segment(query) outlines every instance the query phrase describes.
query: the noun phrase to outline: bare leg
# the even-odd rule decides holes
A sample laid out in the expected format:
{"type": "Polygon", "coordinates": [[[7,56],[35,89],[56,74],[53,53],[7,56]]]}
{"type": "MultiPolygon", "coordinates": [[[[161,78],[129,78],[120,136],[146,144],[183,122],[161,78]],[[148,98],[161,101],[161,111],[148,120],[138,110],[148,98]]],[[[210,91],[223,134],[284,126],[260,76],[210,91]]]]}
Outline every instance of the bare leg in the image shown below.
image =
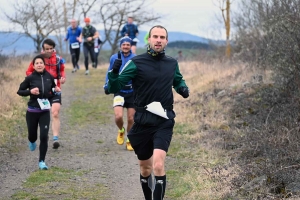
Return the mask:
{"type": "Polygon", "coordinates": [[[117,107],[114,107],[115,118],[115,122],[117,126],[119,129],[120,130],[122,130],[124,124],[123,119],[123,107],[119,106],[115,106],[117,107]]]}
{"type": "Polygon", "coordinates": [[[128,119],[127,128],[127,133],[129,132],[132,127],[134,122],[134,118],[135,110],[134,108],[128,108],[127,111],[127,121],[128,119]]]}
{"type": "Polygon", "coordinates": [[[153,169],[155,177],[155,189],[153,195],[153,199],[157,200],[161,200],[165,197],[164,196],[166,185],[165,165],[166,152],[160,149],[154,149],[153,158],[153,169]]]}
{"type": "Polygon", "coordinates": [[[60,108],[61,107],[60,103],[53,103],[52,106],[51,110],[52,116],[52,126],[53,136],[59,136],[60,124],[59,114],[60,108]]]}
{"type": "MultiPolygon", "coordinates": [[[[148,186],[150,186],[150,180],[152,183],[151,171],[152,173],[153,159],[151,158],[147,160],[141,160],[139,161],[140,169],[140,180],[142,188],[144,194],[145,200],[152,200],[152,189],[148,186]]],[[[154,184],[153,182],[152,184],[154,184]]]]}

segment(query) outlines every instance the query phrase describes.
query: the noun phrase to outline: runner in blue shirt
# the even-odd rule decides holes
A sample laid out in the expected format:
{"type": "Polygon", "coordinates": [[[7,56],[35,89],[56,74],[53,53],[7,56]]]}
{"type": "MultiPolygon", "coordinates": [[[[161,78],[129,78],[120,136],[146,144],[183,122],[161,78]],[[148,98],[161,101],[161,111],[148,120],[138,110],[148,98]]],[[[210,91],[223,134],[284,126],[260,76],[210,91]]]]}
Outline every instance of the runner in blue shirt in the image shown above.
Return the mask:
{"type": "Polygon", "coordinates": [[[65,41],[69,40],[69,46],[70,52],[72,59],[73,68],[72,73],[76,72],[79,67],[78,63],[80,55],[80,43],[78,39],[79,35],[80,36],[82,29],[81,27],[77,25],[77,21],[74,19],[71,20],[71,25],[72,26],[68,27],[67,32],[65,39],[65,41]]]}
{"type": "Polygon", "coordinates": [[[124,26],[121,31],[121,35],[124,37],[125,36],[127,36],[132,39],[131,48],[132,53],[136,54],[136,47],[138,40],[136,37],[137,37],[139,32],[138,29],[137,24],[136,26],[133,22],[133,17],[128,17],[127,22],[124,26]]]}
{"type": "MultiPolygon", "coordinates": [[[[124,143],[125,129],[123,126],[124,125],[123,118],[123,113],[124,107],[127,108],[127,133],[129,132],[134,122],[134,116],[135,112],[134,103],[132,81],[129,81],[120,91],[114,94],[113,104],[115,116],[115,122],[119,130],[118,132],[117,141],[118,144],[121,145],[124,143]]],[[[131,44],[132,40],[126,36],[120,39],[120,52],[115,54],[111,56],[110,60],[110,64],[107,73],[112,70],[114,64],[116,60],[122,60],[122,65],[120,68],[120,73],[128,61],[136,55],[131,52],[131,44]]],[[[126,141],[126,146],[127,150],[132,151],[133,149],[130,142],[128,137],[126,141]]],[[[108,80],[108,76],[106,76],[106,84],[104,85],[105,93],[109,95],[107,88],[108,80]]]]}

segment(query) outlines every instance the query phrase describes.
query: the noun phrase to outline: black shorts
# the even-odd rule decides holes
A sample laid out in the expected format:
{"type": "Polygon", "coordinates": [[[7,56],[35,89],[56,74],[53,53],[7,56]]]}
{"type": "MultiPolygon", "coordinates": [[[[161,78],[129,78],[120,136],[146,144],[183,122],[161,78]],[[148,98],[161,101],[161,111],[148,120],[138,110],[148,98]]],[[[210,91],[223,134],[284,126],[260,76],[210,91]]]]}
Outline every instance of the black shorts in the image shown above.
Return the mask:
{"type": "Polygon", "coordinates": [[[59,95],[57,95],[53,96],[50,100],[49,98],[51,105],[54,103],[60,103],[61,105],[62,101],[61,98],[61,94],[59,95]]]}
{"type": "Polygon", "coordinates": [[[137,42],[131,41],[131,45],[134,46],[138,45],[137,44],[137,42]]]}
{"type": "Polygon", "coordinates": [[[153,154],[153,150],[155,149],[159,149],[163,150],[167,152],[172,138],[173,132],[173,128],[175,123],[174,119],[169,119],[171,120],[167,120],[163,123],[157,126],[146,126],[139,124],[135,123],[128,134],[128,137],[133,148],[139,160],[148,160],[153,154]]]}
{"type": "Polygon", "coordinates": [[[132,108],[136,107],[134,105],[134,101],[133,92],[129,93],[117,92],[119,93],[115,93],[114,96],[114,97],[119,96],[120,96],[124,97],[124,101],[125,101],[123,106],[122,107],[128,108],[132,108]]]}

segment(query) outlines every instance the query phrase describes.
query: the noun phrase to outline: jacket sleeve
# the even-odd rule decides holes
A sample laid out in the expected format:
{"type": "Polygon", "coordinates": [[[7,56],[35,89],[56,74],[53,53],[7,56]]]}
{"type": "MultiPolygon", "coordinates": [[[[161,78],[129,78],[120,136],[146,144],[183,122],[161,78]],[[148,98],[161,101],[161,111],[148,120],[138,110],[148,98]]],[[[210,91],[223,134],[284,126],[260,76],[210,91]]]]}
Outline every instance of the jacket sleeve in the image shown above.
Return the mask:
{"type": "Polygon", "coordinates": [[[33,70],[34,72],[33,63],[31,62],[27,70],[26,69],[26,74],[28,77],[31,73],[32,75],[33,70]]]}
{"type": "Polygon", "coordinates": [[[187,86],[184,79],[183,78],[182,74],[180,72],[179,67],[177,62],[176,69],[174,75],[173,86],[176,92],[178,93],[178,89],[181,87],[187,87],[187,86]]]}
{"type": "Polygon", "coordinates": [[[106,88],[109,80],[108,78],[108,74],[110,70],[112,70],[113,65],[115,60],[115,58],[116,57],[112,56],[111,55],[110,62],[106,75],[105,83],[104,88],[106,88]]]}
{"type": "Polygon", "coordinates": [[[124,25],[121,31],[121,36],[124,37],[126,32],[126,25],[124,25]]]}
{"type": "Polygon", "coordinates": [[[26,79],[20,84],[19,89],[17,92],[18,95],[23,96],[29,96],[31,94],[29,89],[30,85],[30,81],[28,76],[24,78],[26,79]]]}
{"type": "MultiPolygon", "coordinates": [[[[51,88],[55,88],[57,85],[55,82],[53,77],[51,76],[52,77],[51,80],[51,85],[52,83],[51,88]]],[[[52,92],[52,91],[51,90],[51,92],[52,92]]]]}
{"type": "Polygon", "coordinates": [[[61,77],[67,78],[66,77],[65,71],[65,67],[64,63],[65,65],[65,61],[61,56],[60,63],[60,71],[61,77]]]}
{"type": "Polygon", "coordinates": [[[132,60],[129,60],[125,65],[122,71],[118,74],[116,74],[111,71],[108,74],[108,80],[109,78],[108,85],[108,89],[109,93],[116,93],[120,91],[130,80],[134,79],[137,73],[137,69],[136,66],[132,60]]]}

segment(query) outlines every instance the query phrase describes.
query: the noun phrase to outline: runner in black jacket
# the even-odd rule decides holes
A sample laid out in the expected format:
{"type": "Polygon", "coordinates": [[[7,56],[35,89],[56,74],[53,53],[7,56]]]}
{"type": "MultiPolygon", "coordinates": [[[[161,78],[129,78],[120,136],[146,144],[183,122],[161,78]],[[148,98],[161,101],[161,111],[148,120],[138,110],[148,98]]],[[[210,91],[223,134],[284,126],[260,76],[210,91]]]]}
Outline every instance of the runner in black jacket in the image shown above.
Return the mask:
{"type": "Polygon", "coordinates": [[[37,134],[38,124],[40,128],[40,142],[39,169],[49,169],[45,163],[45,158],[48,146],[48,136],[50,120],[50,104],[51,100],[54,96],[53,89],[54,87],[55,92],[60,92],[60,88],[56,86],[53,76],[45,70],[45,63],[43,55],[38,55],[33,59],[34,71],[31,75],[27,76],[23,82],[21,83],[17,94],[21,96],[31,96],[28,102],[28,106],[26,115],[26,119],[28,130],[29,147],[31,151],[34,151],[36,147],[37,134]]]}
{"type": "Polygon", "coordinates": [[[149,46],[147,52],[132,58],[131,60],[127,62],[123,69],[119,75],[119,69],[122,63],[120,59],[116,60],[112,70],[108,75],[108,89],[110,93],[114,93],[118,91],[132,79],[134,94],[134,102],[136,110],[134,118],[134,124],[128,135],[129,139],[136,154],[139,160],[141,172],[140,178],[143,191],[146,200],[152,200],[152,190],[154,187],[153,200],[160,200],[164,197],[166,182],[166,177],[164,167],[165,158],[172,138],[175,114],[173,110],[173,98],[172,87],[181,95],[186,99],[189,95],[189,90],[179,70],[178,63],[175,59],[165,55],[164,49],[167,43],[168,36],[167,31],[164,27],[158,25],[151,28],[149,32],[149,46]],[[155,184],[153,188],[148,187],[148,183],[151,179],[152,171],[155,176],[155,184]],[[151,105],[156,106],[153,110],[151,105]]]}

